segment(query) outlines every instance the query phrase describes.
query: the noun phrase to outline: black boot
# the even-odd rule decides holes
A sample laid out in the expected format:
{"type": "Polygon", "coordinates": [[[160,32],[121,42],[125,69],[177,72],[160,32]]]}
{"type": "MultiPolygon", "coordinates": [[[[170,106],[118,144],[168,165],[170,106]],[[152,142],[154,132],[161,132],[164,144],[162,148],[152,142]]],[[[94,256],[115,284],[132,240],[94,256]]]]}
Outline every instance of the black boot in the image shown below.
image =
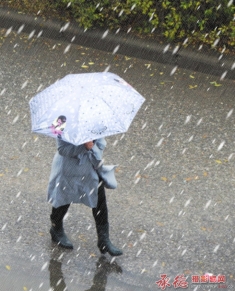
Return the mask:
{"type": "Polygon", "coordinates": [[[98,243],[97,245],[101,253],[104,254],[107,252],[112,256],[119,256],[123,254],[123,252],[119,249],[114,246],[111,242],[109,238],[109,223],[107,223],[103,225],[96,225],[97,232],[98,238],[98,243]]]}
{"type": "Polygon", "coordinates": [[[52,221],[52,225],[50,231],[51,236],[52,240],[62,247],[69,249],[73,249],[73,245],[72,244],[66,235],[63,228],[63,222],[58,222],[56,223],[52,221]]]}

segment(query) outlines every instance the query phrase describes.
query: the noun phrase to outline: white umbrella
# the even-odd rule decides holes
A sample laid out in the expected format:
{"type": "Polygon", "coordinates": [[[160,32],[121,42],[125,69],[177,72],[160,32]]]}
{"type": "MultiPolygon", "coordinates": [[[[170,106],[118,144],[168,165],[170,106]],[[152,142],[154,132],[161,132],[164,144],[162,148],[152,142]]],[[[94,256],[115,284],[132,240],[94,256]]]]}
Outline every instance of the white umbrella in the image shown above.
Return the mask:
{"type": "Polygon", "coordinates": [[[145,100],[137,91],[120,77],[110,72],[100,72],[98,73],[70,74],[53,84],[32,98],[29,102],[31,114],[32,126],[32,131],[54,137],[60,135],[62,139],[75,145],[79,145],[89,141],[103,137],[126,132],[139,109],[145,100]]]}

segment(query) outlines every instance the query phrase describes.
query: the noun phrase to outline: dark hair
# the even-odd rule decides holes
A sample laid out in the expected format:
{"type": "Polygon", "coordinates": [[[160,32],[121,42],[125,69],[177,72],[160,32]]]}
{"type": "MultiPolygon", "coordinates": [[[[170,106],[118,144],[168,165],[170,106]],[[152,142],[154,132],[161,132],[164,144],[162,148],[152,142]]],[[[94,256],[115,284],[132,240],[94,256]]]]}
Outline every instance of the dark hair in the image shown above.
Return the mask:
{"type": "Polygon", "coordinates": [[[61,115],[61,117],[60,115],[57,119],[57,122],[59,118],[60,120],[61,118],[62,122],[66,122],[66,116],[61,115]]]}

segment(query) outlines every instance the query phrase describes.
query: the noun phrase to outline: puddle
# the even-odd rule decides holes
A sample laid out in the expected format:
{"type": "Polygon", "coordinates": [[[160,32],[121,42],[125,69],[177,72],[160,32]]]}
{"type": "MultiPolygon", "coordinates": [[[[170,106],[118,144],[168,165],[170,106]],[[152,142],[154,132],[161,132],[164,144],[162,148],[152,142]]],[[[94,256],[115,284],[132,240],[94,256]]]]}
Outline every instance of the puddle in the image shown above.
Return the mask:
{"type": "Polygon", "coordinates": [[[1,259],[0,272],[1,291],[33,291],[37,290],[46,291],[98,291],[116,290],[143,291],[154,290],[147,287],[147,280],[144,289],[142,284],[138,284],[141,280],[134,275],[126,271],[124,273],[121,267],[116,261],[112,262],[107,257],[103,256],[97,259],[93,271],[88,271],[87,267],[79,260],[77,262],[77,269],[73,266],[69,268],[67,264],[59,259],[52,258],[47,262],[42,265],[39,261],[28,262],[27,259],[18,258],[15,256],[1,259]],[[132,282],[137,282],[137,284],[132,284],[132,282]],[[84,269],[84,273],[80,272],[84,269]]]}

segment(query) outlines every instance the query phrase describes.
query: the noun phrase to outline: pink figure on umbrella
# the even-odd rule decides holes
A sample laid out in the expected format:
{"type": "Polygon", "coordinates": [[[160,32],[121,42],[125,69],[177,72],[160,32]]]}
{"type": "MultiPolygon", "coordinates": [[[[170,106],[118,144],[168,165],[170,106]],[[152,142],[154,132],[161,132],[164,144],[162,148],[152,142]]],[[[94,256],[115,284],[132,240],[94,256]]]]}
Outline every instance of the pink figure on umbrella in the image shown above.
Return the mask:
{"type": "Polygon", "coordinates": [[[66,125],[66,117],[62,115],[59,116],[59,117],[54,120],[50,128],[51,128],[53,134],[61,135],[66,125]]]}

